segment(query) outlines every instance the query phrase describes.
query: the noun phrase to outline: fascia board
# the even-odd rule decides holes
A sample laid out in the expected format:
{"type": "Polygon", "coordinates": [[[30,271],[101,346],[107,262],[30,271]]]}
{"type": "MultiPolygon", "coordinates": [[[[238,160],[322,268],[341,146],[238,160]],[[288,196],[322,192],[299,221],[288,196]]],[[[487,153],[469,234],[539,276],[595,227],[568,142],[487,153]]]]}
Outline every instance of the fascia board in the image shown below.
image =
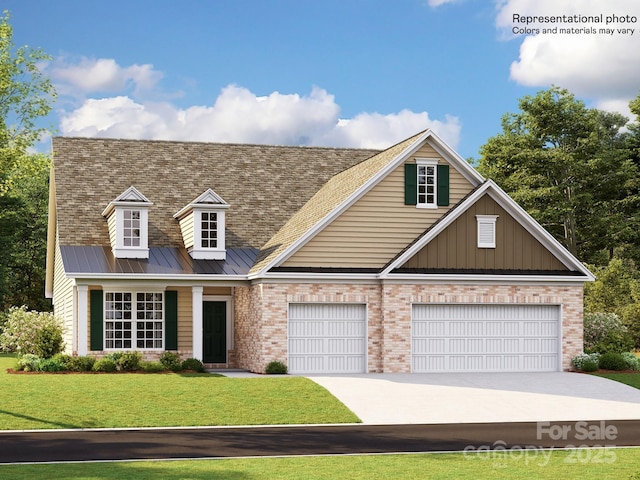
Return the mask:
{"type": "Polygon", "coordinates": [[[357,201],[391,171],[423,145],[424,141],[431,135],[431,130],[426,130],[421,137],[397,156],[353,193],[321,220],[295,241],[280,254],[259,271],[251,276],[253,278],[261,278],[272,268],[280,265],[296,252],[318,233],[357,201]]]}
{"type": "Polygon", "coordinates": [[[404,263],[408,260],[434,238],[438,235],[459,217],[485,193],[490,186],[486,183],[474,192],[460,204],[442,221],[436,225],[423,236],[420,240],[416,242],[391,264],[380,273],[381,277],[386,277],[390,272],[404,263]]]}
{"type": "Polygon", "coordinates": [[[431,132],[430,137],[432,141],[430,144],[438,153],[450,163],[475,187],[487,180],[455,151],[450,147],[439,137],[435,133],[431,132]]]}
{"type": "Polygon", "coordinates": [[[408,282],[417,283],[431,283],[442,284],[443,282],[465,284],[481,284],[485,283],[498,284],[538,284],[542,283],[547,284],[552,283],[581,285],[592,280],[587,276],[556,276],[534,275],[484,275],[446,274],[393,274],[384,278],[384,283],[404,283],[408,282]]]}
{"type": "Polygon", "coordinates": [[[263,280],[286,281],[303,282],[316,281],[323,282],[332,281],[339,282],[344,281],[351,282],[355,281],[374,282],[379,282],[379,274],[375,273],[370,274],[346,273],[315,273],[275,272],[269,272],[261,276],[255,274],[248,277],[249,280],[263,280]]]}
{"type": "Polygon", "coordinates": [[[146,280],[153,281],[160,281],[164,280],[173,281],[206,282],[214,281],[218,282],[222,281],[239,282],[248,282],[247,275],[217,275],[195,274],[170,274],[166,275],[158,274],[120,274],[98,273],[85,273],[79,272],[77,273],[66,273],[66,277],[74,280],[77,282],[82,282],[82,280],[103,280],[142,281],[146,280]]]}

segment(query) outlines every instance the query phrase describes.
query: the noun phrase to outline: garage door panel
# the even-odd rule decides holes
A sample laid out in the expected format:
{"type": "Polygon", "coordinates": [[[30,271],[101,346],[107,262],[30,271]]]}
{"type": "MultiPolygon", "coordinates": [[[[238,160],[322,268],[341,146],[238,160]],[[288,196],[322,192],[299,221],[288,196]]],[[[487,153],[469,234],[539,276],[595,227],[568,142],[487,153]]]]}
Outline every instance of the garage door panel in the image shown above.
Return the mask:
{"type": "Polygon", "coordinates": [[[360,304],[289,304],[289,370],[293,373],[361,373],[366,371],[366,305],[360,304]]]}
{"type": "Polygon", "coordinates": [[[412,368],[414,372],[455,371],[557,371],[559,363],[559,336],[560,310],[558,306],[538,305],[413,305],[412,336],[412,368]]]}

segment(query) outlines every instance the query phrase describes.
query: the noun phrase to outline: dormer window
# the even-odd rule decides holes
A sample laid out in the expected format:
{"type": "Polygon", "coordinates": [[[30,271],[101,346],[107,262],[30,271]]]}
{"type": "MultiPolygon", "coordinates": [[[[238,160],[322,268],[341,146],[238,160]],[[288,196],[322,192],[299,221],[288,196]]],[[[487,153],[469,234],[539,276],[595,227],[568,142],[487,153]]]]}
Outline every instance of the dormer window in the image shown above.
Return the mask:
{"type": "Polygon", "coordinates": [[[116,258],[148,258],[149,254],[148,243],[148,208],[153,204],[142,194],[136,188],[132,186],[111,202],[101,214],[107,218],[112,250],[116,258]]]}
{"type": "Polygon", "coordinates": [[[191,257],[195,259],[201,259],[222,260],[226,259],[225,240],[225,212],[230,206],[218,195],[213,190],[209,189],[173,216],[179,221],[185,246],[191,257]]]}

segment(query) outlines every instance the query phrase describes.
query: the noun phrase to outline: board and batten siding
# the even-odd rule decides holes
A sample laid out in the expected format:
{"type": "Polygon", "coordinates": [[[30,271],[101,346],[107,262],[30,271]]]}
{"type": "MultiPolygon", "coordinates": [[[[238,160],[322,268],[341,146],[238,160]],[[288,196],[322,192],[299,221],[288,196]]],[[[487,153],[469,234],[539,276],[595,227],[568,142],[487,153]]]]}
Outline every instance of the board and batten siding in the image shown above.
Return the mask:
{"type": "MultiPolygon", "coordinates": [[[[381,268],[391,259],[469,193],[473,187],[452,165],[450,169],[450,201],[448,207],[428,208],[418,208],[404,203],[404,164],[401,164],[341,215],[319,233],[282,265],[286,267],[364,267],[381,268]]],[[[415,163],[417,158],[438,158],[439,165],[448,163],[428,145],[424,145],[407,163],[415,163]]]]}
{"type": "Polygon", "coordinates": [[[493,199],[486,193],[473,205],[435,238],[426,245],[415,255],[401,267],[410,268],[445,269],[482,269],[559,271],[568,269],[516,220],[493,199]],[[477,248],[477,224],[476,215],[497,215],[496,228],[496,248],[477,248]]]}

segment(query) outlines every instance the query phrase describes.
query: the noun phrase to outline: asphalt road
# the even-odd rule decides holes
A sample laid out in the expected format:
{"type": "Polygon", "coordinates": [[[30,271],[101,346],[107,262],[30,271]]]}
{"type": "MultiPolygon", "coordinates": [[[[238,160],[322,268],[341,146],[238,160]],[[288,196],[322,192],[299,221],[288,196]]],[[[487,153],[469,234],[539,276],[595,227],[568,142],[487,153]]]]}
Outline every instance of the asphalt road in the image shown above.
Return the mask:
{"type": "Polygon", "coordinates": [[[595,422],[509,423],[403,425],[346,425],[275,427],[239,427],[175,429],[39,431],[35,432],[0,432],[0,463],[153,459],[200,458],[359,453],[458,451],[480,449],[541,448],[558,448],[592,446],[640,446],[640,419],[595,422]]]}

